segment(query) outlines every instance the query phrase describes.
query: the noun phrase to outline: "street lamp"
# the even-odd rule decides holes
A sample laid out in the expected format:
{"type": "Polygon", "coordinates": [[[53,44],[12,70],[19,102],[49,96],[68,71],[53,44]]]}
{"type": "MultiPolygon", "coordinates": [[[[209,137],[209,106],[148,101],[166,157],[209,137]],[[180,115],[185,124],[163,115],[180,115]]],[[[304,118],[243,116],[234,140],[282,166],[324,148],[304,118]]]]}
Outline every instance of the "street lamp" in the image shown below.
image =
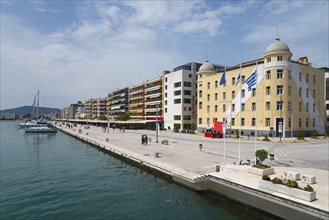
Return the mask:
{"type": "Polygon", "coordinates": [[[156,106],[156,143],[160,143],[158,141],[158,109],[159,105],[157,103],[156,106]]]}
{"type": "Polygon", "coordinates": [[[109,114],[109,110],[111,109],[108,109],[107,114],[107,121],[108,119],[107,128],[107,133],[109,133],[110,125],[109,114]]]}
{"type": "Polygon", "coordinates": [[[282,113],[283,104],[282,99],[282,94],[280,94],[280,105],[281,103],[280,110],[280,116],[279,127],[280,139],[280,143],[281,141],[283,129],[283,126],[282,113]]]}

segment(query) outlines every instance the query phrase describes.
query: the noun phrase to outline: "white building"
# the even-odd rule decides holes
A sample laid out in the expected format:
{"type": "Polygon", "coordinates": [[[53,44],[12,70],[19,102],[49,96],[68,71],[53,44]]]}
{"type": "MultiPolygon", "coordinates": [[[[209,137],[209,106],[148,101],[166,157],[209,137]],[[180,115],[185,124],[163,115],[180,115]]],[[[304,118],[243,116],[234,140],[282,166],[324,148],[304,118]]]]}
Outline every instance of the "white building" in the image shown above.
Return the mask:
{"type": "Polygon", "coordinates": [[[179,130],[196,129],[196,119],[197,115],[196,102],[196,86],[197,76],[196,74],[201,64],[199,63],[192,62],[187,64],[174,68],[172,72],[166,73],[164,77],[164,128],[169,129],[174,129],[175,127],[179,130]]]}

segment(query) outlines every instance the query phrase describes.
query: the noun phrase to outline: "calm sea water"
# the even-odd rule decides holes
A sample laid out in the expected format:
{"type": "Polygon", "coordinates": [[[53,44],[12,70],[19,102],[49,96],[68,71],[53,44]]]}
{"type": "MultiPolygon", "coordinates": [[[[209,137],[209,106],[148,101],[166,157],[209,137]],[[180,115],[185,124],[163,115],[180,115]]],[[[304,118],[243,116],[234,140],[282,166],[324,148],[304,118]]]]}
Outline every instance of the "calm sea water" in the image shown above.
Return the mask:
{"type": "Polygon", "coordinates": [[[250,213],[246,214],[244,210],[224,201],[206,196],[189,190],[151,175],[119,160],[92,147],[60,132],[56,134],[26,134],[18,128],[17,121],[0,121],[1,129],[1,148],[0,173],[1,177],[0,204],[0,219],[4,220],[9,219],[89,219],[255,219],[250,213]]]}

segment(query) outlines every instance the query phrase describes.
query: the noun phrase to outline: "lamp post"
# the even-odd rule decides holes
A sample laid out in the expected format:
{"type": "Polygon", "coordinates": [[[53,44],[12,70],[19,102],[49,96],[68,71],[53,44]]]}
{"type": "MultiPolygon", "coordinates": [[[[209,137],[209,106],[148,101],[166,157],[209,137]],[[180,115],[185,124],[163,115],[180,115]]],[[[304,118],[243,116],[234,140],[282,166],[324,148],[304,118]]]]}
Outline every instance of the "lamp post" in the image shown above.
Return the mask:
{"type": "Polygon", "coordinates": [[[293,137],[293,109],[291,106],[290,110],[291,118],[291,137],[293,137]]]}
{"type": "Polygon", "coordinates": [[[279,127],[280,139],[280,143],[281,141],[283,129],[283,126],[282,113],[283,104],[282,99],[282,94],[280,94],[280,100],[281,104],[280,109],[280,116],[279,127]]]}
{"type": "Polygon", "coordinates": [[[156,106],[156,143],[160,143],[158,141],[158,109],[159,105],[157,103],[156,106]]]}
{"type": "Polygon", "coordinates": [[[107,115],[107,121],[108,119],[107,126],[107,133],[109,133],[110,127],[109,113],[109,109],[108,108],[107,115]]]}

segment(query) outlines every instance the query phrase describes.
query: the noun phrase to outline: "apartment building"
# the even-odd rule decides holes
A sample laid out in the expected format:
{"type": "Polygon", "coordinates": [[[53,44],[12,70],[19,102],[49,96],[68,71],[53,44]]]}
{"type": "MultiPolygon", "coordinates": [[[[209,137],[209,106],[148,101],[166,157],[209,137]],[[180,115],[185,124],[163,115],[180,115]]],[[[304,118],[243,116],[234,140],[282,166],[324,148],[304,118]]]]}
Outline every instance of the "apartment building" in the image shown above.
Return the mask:
{"type": "Polygon", "coordinates": [[[230,130],[241,129],[243,134],[256,135],[258,136],[265,133],[283,137],[296,136],[299,131],[303,131],[305,135],[311,135],[314,130],[317,130],[320,134],[324,133],[325,114],[324,107],[324,70],[312,67],[308,61],[307,57],[300,58],[296,62],[291,60],[293,54],[287,44],[281,41],[278,37],[275,41],[268,46],[263,57],[259,59],[239,64],[224,71],[217,72],[210,63],[206,62],[200,68],[198,74],[198,121],[197,126],[199,131],[213,127],[213,122],[218,121],[224,122],[228,131],[230,130]]]}
{"type": "Polygon", "coordinates": [[[116,90],[111,93],[108,94],[107,104],[109,109],[109,114],[110,118],[113,118],[123,114],[128,114],[128,87],[124,87],[126,88],[118,89],[116,90]]]}
{"type": "Polygon", "coordinates": [[[139,83],[141,84],[134,85],[129,88],[129,97],[128,95],[129,101],[129,114],[132,120],[144,120],[144,102],[145,96],[144,98],[145,92],[145,84],[143,83],[139,83]]]}
{"type": "Polygon", "coordinates": [[[160,123],[159,123],[162,129],[163,127],[163,79],[163,75],[162,75],[145,82],[144,97],[144,114],[145,120],[156,120],[156,115],[158,115],[158,119],[160,123]]]}

